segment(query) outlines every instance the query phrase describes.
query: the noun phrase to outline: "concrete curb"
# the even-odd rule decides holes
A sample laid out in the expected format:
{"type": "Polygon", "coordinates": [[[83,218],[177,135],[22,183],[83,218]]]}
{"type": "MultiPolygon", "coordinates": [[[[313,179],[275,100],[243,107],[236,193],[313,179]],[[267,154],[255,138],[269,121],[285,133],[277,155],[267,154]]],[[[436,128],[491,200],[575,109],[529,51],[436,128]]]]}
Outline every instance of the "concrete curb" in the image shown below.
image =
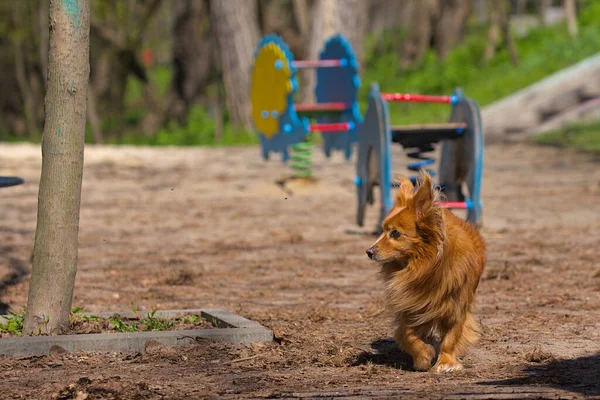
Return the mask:
{"type": "MultiPolygon", "coordinates": [[[[0,355],[12,357],[21,357],[35,355],[48,355],[51,351],[82,352],[143,352],[149,342],[156,342],[162,345],[172,347],[189,345],[207,340],[237,344],[245,344],[255,342],[268,342],[273,340],[273,331],[257,323],[222,309],[198,309],[196,310],[175,310],[157,311],[154,316],[164,318],[170,318],[180,315],[200,315],[211,322],[216,328],[194,330],[91,334],[48,336],[32,336],[0,339],[0,355]]],[[[121,312],[94,314],[103,317],[109,317],[116,314],[130,317],[133,313],[121,312]]],[[[146,313],[136,313],[136,316],[146,316],[146,313]]]]}

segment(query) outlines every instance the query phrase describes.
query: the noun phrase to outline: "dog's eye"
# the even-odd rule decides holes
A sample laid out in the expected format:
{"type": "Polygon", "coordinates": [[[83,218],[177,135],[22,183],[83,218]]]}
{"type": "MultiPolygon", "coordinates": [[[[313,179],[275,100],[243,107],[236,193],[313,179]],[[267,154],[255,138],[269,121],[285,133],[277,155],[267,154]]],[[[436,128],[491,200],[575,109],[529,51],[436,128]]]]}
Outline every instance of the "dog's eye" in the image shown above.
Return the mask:
{"type": "Polygon", "coordinates": [[[391,239],[399,239],[401,235],[401,234],[398,230],[394,229],[392,230],[391,230],[389,234],[391,239]]]}

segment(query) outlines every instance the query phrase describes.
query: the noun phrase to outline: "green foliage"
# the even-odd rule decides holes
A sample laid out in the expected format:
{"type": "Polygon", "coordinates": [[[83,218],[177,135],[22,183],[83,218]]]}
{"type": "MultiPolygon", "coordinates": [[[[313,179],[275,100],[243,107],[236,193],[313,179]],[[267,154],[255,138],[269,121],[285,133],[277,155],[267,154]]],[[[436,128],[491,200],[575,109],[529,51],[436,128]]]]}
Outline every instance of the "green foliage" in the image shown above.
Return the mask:
{"type": "MultiPolygon", "coordinates": [[[[502,48],[489,63],[483,62],[487,36],[485,27],[475,27],[470,30],[463,44],[452,50],[445,60],[440,61],[432,50],[428,53],[421,65],[405,70],[400,69],[400,59],[397,53],[384,47],[383,51],[377,51],[371,48],[366,51],[366,64],[363,74],[363,85],[360,90],[361,108],[365,111],[369,85],[372,81],[379,83],[381,90],[391,92],[409,92],[428,94],[450,94],[458,86],[462,87],[467,95],[484,106],[513,93],[585,58],[594,55],[600,47],[600,37],[598,33],[597,22],[600,18],[600,1],[587,1],[582,6],[579,22],[579,37],[570,38],[565,24],[542,28],[534,30],[524,38],[516,39],[519,65],[515,67],[511,64],[508,52],[502,48]]],[[[400,124],[442,122],[448,119],[449,111],[447,105],[393,103],[389,105],[391,124],[400,124]]]]}
{"type": "Polygon", "coordinates": [[[203,320],[204,319],[200,316],[196,315],[187,315],[189,316],[185,316],[179,317],[179,320],[184,323],[194,324],[199,322],[203,320]]]}
{"type": "Polygon", "coordinates": [[[115,316],[108,318],[109,323],[111,323],[115,328],[118,332],[137,332],[138,330],[138,326],[136,322],[134,321],[129,324],[123,320],[120,316],[116,315],[115,316]]]}
{"type": "Polygon", "coordinates": [[[0,324],[0,333],[6,333],[15,335],[20,336],[22,335],[23,326],[25,315],[25,310],[21,308],[21,311],[16,313],[9,310],[9,315],[5,317],[5,322],[0,324]]]}
{"type": "Polygon", "coordinates": [[[123,318],[117,315],[109,318],[108,320],[114,327],[116,331],[123,332],[153,331],[162,331],[169,330],[174,324],[174,323],[165,319],[155,316],[156,310],[153,310],[148,313],[146,317],[142,318],[139,322],[133,321],[129,323],[123,320],[123,318]]]}
{"type": "Polygon", "coordinates": [[[537,136],[532,139],[534,143],[562,147],[570,147],[581,150],[600,154],[600,120],[595,122],[574,124],[558,130],[550,132],[537,136]]]}
{"type": "Polygon", "coordinates": [[[145,330],[150,331],[162,331],[169,330],[173,326],[173,322],[163,319],[159,317],[155,317],[156,310],[152,310],[147,316],[139,322],[145,326],[145,330]]]}
{"type": "Polygon", "coordinates": [[[71,312],[69,316],[69,320],[71,324],[72,324],[78,321],[89,322],[98,322],[102,319],[98,316],[94,315],[89,315],[83,314],[84,307],[74,307],[71,312]]]}

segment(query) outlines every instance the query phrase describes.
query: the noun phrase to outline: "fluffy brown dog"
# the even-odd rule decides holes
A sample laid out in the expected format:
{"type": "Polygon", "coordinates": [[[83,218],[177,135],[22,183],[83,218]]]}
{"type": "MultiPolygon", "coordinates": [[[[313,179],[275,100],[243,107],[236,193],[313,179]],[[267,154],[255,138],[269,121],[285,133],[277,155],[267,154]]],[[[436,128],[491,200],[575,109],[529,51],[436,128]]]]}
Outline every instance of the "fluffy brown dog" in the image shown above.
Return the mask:
{"type": "Polygon", "coordinates": [[[395,333],[395,341],[412,356],[415,370],[429,370],[436,354],[433,344],[439,345],[439,354],[433,370],[440,372],[463,369],[459,359],[469,345],[474,344],[478,337],[478,328],[471,314],[474,297],[486,260],[486,248],[482,237],[472,226],[449,211],[436,205],[439,194],[433,187],[430,175],[422,173],[417,191],[407,177],[400,177],[401,184],[394,206],[383,222],[383,233],[367,251],[368,257],[380,264],[387,287],[388,304],[396,316],[397,329],[395,333]]]}

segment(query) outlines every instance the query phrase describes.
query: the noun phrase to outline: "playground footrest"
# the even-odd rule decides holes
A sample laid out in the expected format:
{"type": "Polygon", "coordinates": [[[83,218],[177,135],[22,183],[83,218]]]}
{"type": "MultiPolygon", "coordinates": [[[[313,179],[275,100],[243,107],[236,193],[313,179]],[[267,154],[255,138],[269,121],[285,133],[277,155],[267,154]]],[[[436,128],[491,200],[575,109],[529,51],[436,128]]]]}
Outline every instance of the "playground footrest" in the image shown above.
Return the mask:
{"type": "Polygon", "coordinates": [[[416,147],[420,147],[428,143],[434,143],[446,139],[450,139],[460,136],[466,129],[468,124],[462,123],[446,123],[442,124],[415,125],[399,126],[394,126],[390,127],[393,143],[400,143],[404,148],[416,147]]]}

